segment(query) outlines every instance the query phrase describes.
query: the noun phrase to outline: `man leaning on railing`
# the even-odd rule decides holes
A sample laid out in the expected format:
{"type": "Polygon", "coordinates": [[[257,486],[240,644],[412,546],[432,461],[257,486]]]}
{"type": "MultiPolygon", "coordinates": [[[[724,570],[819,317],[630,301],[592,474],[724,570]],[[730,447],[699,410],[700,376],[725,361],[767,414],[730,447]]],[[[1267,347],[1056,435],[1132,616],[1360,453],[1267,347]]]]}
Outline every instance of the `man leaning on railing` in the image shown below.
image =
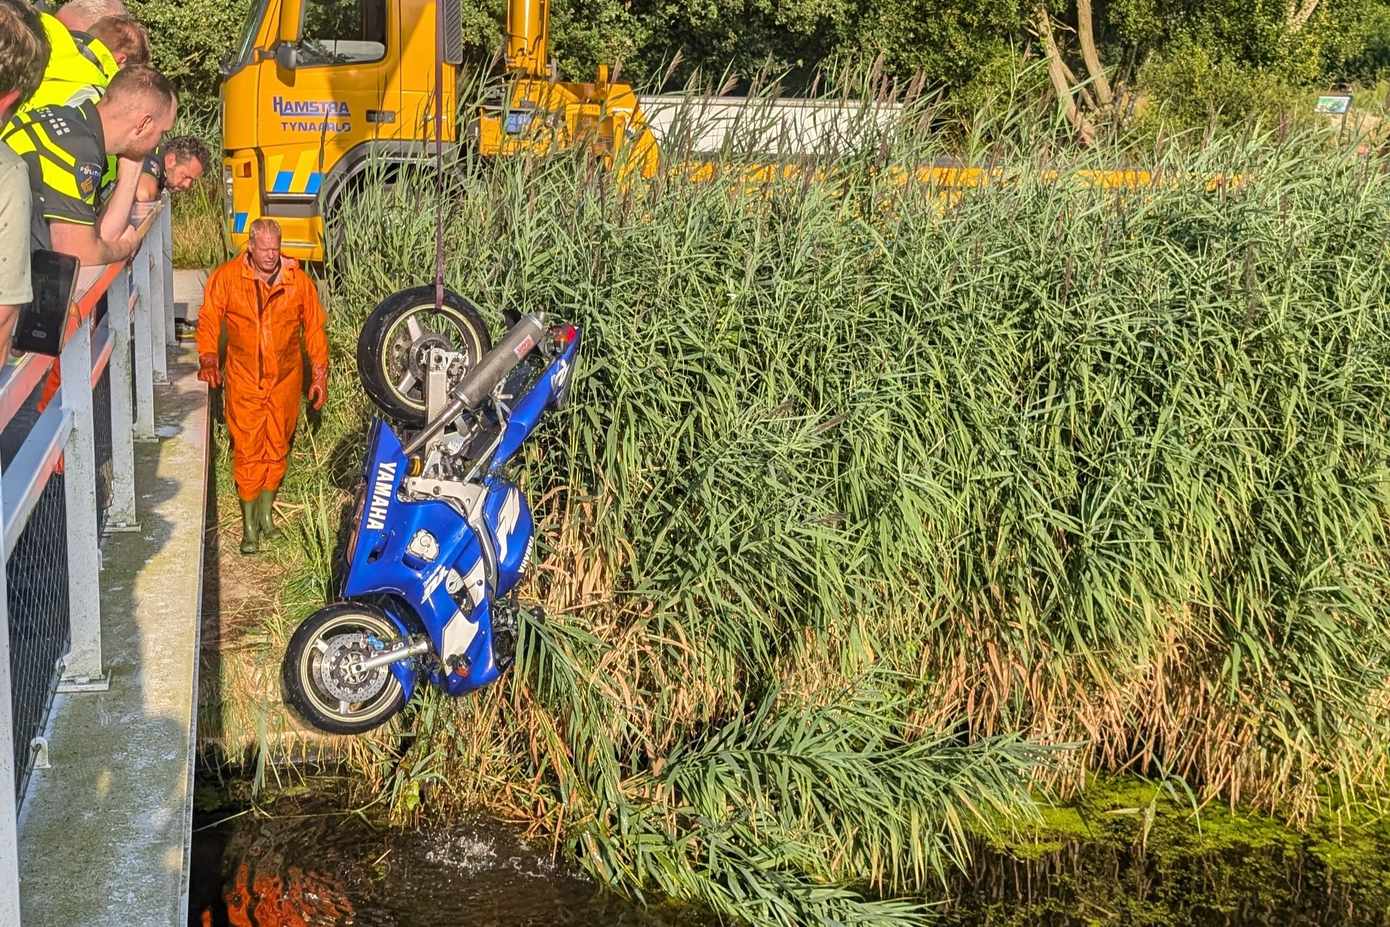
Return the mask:
{"type": "Polygon", "coordinates": [[[204,142],[195,136],[187,135],[169,138],[145,161],[136,196],[136,202],[152,202],[158,200],[165,191],[182,193],[187,191],[201,178],[212,163],[211,153],[204,142]]]}
{"type": "MultiPolygon", "coordinates": [[[[19,307],[31,301],[30,250],[31,201],[29,173],[24,161],[8,146],[0,145],[0,366],[8,359],[11,338],[19,307]]],[[[0,122],[7,121],[17,108],[39,85],[50,54],[49,44],[34,8],[23,0],[0,0],[0,122]]]]}
{"type": "Polygon", "coordinates": [[[85,102],[76,107],[44,107],[13,117],[5,127],[3,141],[26,161],[35,207],[32,228],[34,245],[76,256],[85,265],[100,265],[124,259],[137,249],[140,237],[129,221],[142,166],[175,121],[178,101],[172,83],[149,67],[137,66],[119,70],[98,103],[85,102]],[[98,206],[108,152],[119,157],[116,184],[99,211],[98,206]]]}

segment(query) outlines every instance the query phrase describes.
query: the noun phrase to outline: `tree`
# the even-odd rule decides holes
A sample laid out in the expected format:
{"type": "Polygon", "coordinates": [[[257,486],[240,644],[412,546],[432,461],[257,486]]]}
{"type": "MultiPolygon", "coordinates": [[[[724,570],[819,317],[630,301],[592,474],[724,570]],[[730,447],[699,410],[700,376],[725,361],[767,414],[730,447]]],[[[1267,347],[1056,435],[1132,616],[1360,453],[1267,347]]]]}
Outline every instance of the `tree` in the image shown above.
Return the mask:
{"type": "Polygon", "coordinates": [[[1084,55],[1088,70],[1094,80],[1098,73],[1101,81],[1096,86],[1104,88],[1103,102],[1097,102],[1084,87],[1080,87],[1066,61],[1056,39],[1052,15],[1045,3],[1039,0],[1034,7],[1034,25],[1047,65],[1049,78],[1064,116],[1072,127],[1078,140],[1085,145],[1091,145],[1096,137],[1096,129],[1092,118],[1078,101],[1078,95],[1092,112],[1110,104],[1110,89],[1096,50],[1092,31],[1089,0],[1079,0],[1078,7],[1084,7],[1085,26],[1077,30],[1089,37],[1082,43],[1089,43],[1089,52],[1084,55]]]}
{"type": "Polygon", "coordinates": [[[1183,110],[1191,109],[1194,97],[1209,117],[1216,112],[1235,120],[1249,114],[1251,104],[1289,106],[1298,88],[1329,80],[1337,63],[1355,59],[1349,43],[1360,49],[1370,44],[1353,25],[1378,4],[1372,0],[1285,0],[1276,4],[1253,4],[1245,0],[1108,0],[1098,17],[1091,0],[1068,0],[1048,6],[1048,0],[1035,0],[1031,25],[1048,67],[1048,76],[1062,113],[1083,145],[1092,143],[1101,124],[1122,119],[1129,107],[1124,93],[1115,88],[1135,82],[1145,61],[1157,64],[1145,72],[1148,92],[1167,96],[1183,110]],[[1206,61],[1207,77],[1193,71],[1196,60],[1206,61]],[[1064,37],[1075,34],[1074,47],[1064,37]]]}
{"type": "Polygon", "coordinates": [[[1113,97],[1110,85],[1100,60],[1094,36],[1093,19],[1091,0],[1076,0],[1077,16],[1077,33],[1083,58],[1089,75],[1095,89],[1099,106],[1106,107],[1111,105],[1113,97]]]}
{"type": "MultiPolygon", "coordinates": [[[[1281,87],[1304,87],[1350,75],[1370,81],[1390,67],[1390,42],[1376,25],[1390,20],[1387,0],[1071,0],[622,0],[552,0],[551,49],[564,78],[590,79],[597,63],[622,63],[622,78],[643,87],[660,83],[673,59],[682,61],[669,83],[679,86],[699,67],[710,80],[730,70],[744,80],[766,71],[783,75],[783,92],[802,93],[826,64],[868,67],[879,59],[889,77],[919,78],[927,88],[956,94],[1006,79],[1018,49],[1032,49],[1046,60],[1048,79],[1062,112],[1082,142],[1093,140],[1102,126],[1122,117],[1130,104],[1125,89],[1147,74],[1146,92],[1162,96],[1165,70],[1182,74],[1174,93],[1189,94],[1198,86],[1205,101],[1244,105],[1250,88],[1221,85],[1194,72],[1190,49],[1230,81],[1260,85],[1262,95],[1281,87]]],[[[155,64],[173,79],[192,109],[214,100],[219,82],[218,65],[241,37],[250,0],[127,0],[132,12],[150,29],[155,64]]],[[[475,64],[487,64],[500,47],[505,9],[503,0],[463,0],[462,43],[475,64]]]]}
{"type": "Polygon", "coordinates": [[[1288,0],[1286,16],[1289,30],[1294,33],[1300,32],[1306,25],[1318,8],[1319,0],[1305,0],[1301,3],[1297,0],[1288,0]]]}
{"type": "Polygon", "coordinates": [[[130,13],[145,26],[150,36],[153,65],[173,81],[179,91],[185,109],[196,109],[209,106],[215,101],[221,78],[218,67],[235,47],[244,30],[249,13],[250,0],[125,0],[130,13]]]}

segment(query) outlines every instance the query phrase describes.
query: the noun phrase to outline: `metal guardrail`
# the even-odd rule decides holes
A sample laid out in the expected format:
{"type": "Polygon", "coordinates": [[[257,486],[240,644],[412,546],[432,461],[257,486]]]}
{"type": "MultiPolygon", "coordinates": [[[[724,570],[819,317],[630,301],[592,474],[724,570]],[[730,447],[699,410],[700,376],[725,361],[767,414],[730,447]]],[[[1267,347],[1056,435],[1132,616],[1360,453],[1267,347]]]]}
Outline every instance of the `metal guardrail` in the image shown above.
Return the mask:
{"type": "Polygon", "coordinates": [[[134,443],[157,440],[154,422],[154,384],[168,382],[166,346],[175,342],[169,204],[167,195],[141,222],[142,244],[134,257],[122,263],[82,269],[76,310],[59,359],[28,354],[0,371],[0,475],[0,546],[6,561],[0,576],[0,926],[20,924],[17,815],[31,769],[48,764],[43,733],[55,691],[105,691],[110,685],[101,650],[101,533],[137,530],[134,443]],[[56,366],[62,382],[51,402],[42,396],[56,366]]]}

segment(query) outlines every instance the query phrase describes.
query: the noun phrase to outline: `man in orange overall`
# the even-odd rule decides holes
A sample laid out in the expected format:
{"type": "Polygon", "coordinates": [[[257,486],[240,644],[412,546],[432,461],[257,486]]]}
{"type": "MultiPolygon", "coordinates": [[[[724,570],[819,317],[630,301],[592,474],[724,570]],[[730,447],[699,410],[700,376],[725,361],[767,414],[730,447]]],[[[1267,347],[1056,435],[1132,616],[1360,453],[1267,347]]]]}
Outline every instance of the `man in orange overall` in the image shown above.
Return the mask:
{"type": "Polygon", "coordinates": [[[281,230],[274,220],[259,219],[252,223],[246,252],[217,268],[207,280],[196,335],[200,367],[198,377],[212,387],[224,386],[225,419],[232,442],[234,477],[243,513],[242,554],[258,553],[260,536],[274,536],[273,503],[287,469],[287,458],[297,421],[303,386],[303,354],[307,353],[311,377],[307,397],[315,411],[321,408],[327,397],[328,351],[325,316],[313,282],[295,261],[280,259],[281,230]],[[219,365],[219,341],[226,330],[225,365],[219,365]]]}

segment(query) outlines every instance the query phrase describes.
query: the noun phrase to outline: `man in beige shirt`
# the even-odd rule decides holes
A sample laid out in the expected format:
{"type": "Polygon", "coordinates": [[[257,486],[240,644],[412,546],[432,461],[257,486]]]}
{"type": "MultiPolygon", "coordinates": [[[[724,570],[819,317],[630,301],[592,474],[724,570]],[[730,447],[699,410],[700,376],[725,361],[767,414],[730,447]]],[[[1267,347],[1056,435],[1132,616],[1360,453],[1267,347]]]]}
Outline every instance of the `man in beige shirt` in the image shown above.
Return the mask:
{"type": "MultiPolygon", "coordinates": [[[[9,146],[0,145],[0,366],[8,359],[12,335],[19,308],[32,300],[30,251],[31,203],[29,174],[26,164],[9,146]]],[[[39,85],[50,54],[49,45],[35,9],[26,0],[0,0],[0,123],[7,121],[17,108],[39,85]]]]}

